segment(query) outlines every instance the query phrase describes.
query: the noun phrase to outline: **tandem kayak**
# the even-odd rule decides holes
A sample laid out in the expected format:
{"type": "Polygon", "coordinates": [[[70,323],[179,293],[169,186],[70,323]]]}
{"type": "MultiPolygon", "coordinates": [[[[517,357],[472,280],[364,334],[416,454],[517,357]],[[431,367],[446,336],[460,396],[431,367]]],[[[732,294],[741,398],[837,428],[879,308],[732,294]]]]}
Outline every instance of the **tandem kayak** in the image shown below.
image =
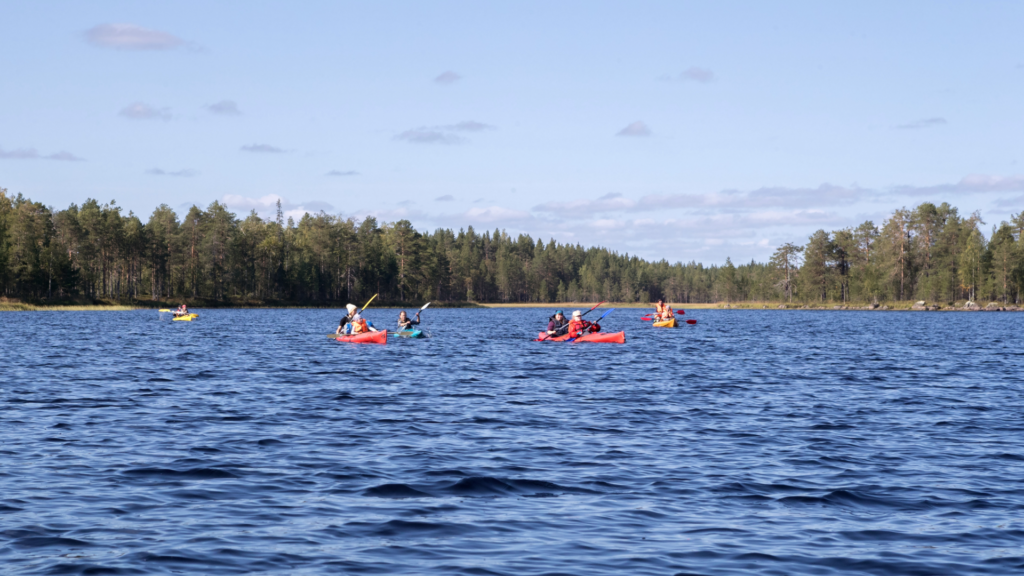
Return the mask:
{"type": "Polygon", "coordinates": [[[192,321],[198,318],[198,314],[195,313],[185,314],[186,315],[177,316],[172,319],[174,321],[192,321]]]}
{"type": "Polygon", "coordinates": [[[678,326],[677,321],[675,317],[665,321],[655,322],[653,324],[654,327],[665,328],[674,328],[678,326]]]}
{"type": "Polygon", "coordinates": [[[601,332],[595,333],[589,333],[571,340],[568,334],[555,337],[548,336],[546,332],[540,332],[536,341],[543,341],[564,342],[570,340],[574,342],[614,343],[625,343],[625,335],[624,331],[612,333],[605,333],[601,332]]]}
{"type": "Polygon", "coordinates": [[[399,337],[412,338],[425,338],[426,336],[421,330],[417,329],[410,330],[395,331],[394,334],[399,337]]]}
{"type": "Polygon", "coordinates": [[[338,342],[357,343],[387,344],[387,331],[379,331],[377,332],[367,332],[354,335],[346,335],[335,338],[338,342]]]}

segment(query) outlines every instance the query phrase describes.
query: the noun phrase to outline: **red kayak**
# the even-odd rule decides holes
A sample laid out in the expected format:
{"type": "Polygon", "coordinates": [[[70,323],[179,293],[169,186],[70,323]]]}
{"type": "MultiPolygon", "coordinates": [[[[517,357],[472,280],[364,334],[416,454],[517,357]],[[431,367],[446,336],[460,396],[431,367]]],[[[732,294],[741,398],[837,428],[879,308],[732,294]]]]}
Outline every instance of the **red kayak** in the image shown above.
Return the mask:
{"type": "MultiPolygon", "coordinates": [[[[604,333],[600,332],[594,333],[589,333],[576,338],[573,342],[617,343],[625,343],[625,335],[624,331],[612,333],[604,333]]],[[[548,336],[546,332],[540,332],[536,341],[544,341],[563,342],[570,339],[569,335],[567,334],[561,336],[553,337],[548,336]]]]}
{"type": "Polygon", "coordinates": [[[387,344],[388,335],[386,331],[381,330],[377,332],[366,332],[355,335],[341,336],[335,339],[339,342],[358,343],[387,344]]]}

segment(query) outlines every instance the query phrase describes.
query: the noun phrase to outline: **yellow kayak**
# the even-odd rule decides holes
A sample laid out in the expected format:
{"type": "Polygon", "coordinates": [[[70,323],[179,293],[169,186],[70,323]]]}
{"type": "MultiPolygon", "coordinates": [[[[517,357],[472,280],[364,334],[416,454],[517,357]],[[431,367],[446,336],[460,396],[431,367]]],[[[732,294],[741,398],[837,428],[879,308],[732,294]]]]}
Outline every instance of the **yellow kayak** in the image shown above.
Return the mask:
{"type": "Polygon", "coordinates": [[[655,322],[654,321],[653,326],[655,327],[672,328],[677,327],[677,321],[675,317],[665,321],[655,322]]]}
{"type": "Polygon", "coordinates": [[[198,314],[194,313],[190,313],[185,315],[174,317],[172,321],[190,321],[194,320],[198,318],[198,314]]]}

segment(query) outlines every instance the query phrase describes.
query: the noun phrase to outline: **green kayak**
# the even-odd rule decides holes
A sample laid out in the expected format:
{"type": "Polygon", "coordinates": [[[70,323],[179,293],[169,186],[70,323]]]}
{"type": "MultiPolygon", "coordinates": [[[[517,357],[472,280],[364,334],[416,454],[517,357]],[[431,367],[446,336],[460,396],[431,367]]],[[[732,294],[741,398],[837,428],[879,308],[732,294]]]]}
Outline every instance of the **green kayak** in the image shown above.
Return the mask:
{"type": "Polygon", "coordinates": [[[417,329],[410,330],[405,330],[394,332],[394,334],[400,337],[413,338],[425,338],[426,336],[421,330],[417,329]]]}

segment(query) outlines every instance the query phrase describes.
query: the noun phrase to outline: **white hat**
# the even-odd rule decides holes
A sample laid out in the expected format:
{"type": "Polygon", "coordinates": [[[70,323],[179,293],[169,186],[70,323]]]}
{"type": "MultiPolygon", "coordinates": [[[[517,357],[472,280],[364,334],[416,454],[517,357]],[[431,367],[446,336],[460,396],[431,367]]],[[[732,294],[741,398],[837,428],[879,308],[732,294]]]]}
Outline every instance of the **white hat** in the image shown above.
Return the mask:
{"type": "Polygon", "coordinates": [[[357,309],[356,305],[351,304],[347,304],[346,307],[350,315],[354,313],[357,309]]]}
{"type": "Polygon", "coordinates": [[[572,314],[572,316],[573,318],[582,316],[581,312],[579,310],[575,310],[572,314]]]}

